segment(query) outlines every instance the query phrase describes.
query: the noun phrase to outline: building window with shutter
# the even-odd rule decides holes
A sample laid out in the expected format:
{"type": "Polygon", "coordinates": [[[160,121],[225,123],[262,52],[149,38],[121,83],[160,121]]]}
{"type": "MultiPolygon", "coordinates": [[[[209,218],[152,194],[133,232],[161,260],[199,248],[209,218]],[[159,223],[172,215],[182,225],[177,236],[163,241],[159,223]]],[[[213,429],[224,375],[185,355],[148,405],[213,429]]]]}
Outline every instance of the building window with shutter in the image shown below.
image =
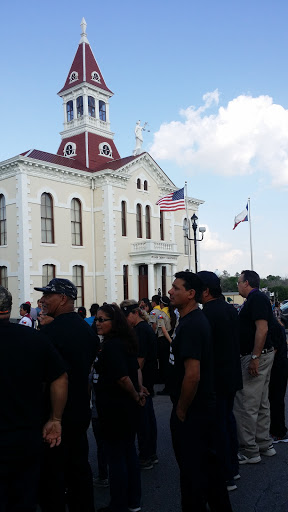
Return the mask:
{"type": "Polygon", "coordinates": [[[137,204],[136,209],[136,220],[137,234],[137,238],[142,238],[142,208],[140,204],[137,204]]]}
{"type": "Polygon", "coordinates": [[[77,307],[84,306],[84,281],[83,277],[84,275],[83,270],[83,266],[79,265],[74,265],[73,268],[72,283],[76,286],[77,290],[77,299],[75,302],[75,306],[77,307]]]}
{"type": "Polygon", "coordinates": [[[79,199],[74,198],[71,202],[71,227],[72,245],[77,246],[82,246],[82,222],[81,207],[81,203],[79,199]]]}
{"type": "Polygon", "coordinates": [[[54,229],[53,208],[53,201],[52,196],[48,193],[43,193],[41,196],[41,239],[42,243],[54,243],[54,229]]]}

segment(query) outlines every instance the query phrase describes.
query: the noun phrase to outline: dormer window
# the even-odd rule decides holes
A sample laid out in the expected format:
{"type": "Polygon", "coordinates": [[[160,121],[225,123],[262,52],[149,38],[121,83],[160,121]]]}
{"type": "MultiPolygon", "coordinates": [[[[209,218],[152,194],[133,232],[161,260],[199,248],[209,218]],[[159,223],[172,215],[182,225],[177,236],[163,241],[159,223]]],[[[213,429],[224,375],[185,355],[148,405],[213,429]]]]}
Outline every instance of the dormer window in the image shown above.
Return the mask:
{"type": "Polygon", "coordinates": [[[106,121],[106,103],[102,101],[99,101],[99,114],[100,120],[105,121],[106,121]]]}
{"type": "Polygon", "coordinates": [[[72,121],[74,117],[73,108],[73,101],[71,100],[72,101],[68,101],[66,105],[67,117],[67,122],[68,122],[72,121]]]}
{"type": "Polygon", "coordinates": [[[110,146],[107,142],[106,142],[99,144],[99,154],[107,157],[112,158],[112,150],[110,146]]]}
{"type": "Polygon", "coordinates": [[[71,83],[78,80],[78,72],[74,71],[70,74],[69,81],[69,83],[71,83]]]}
{"type": "Polygon", "coordinates": [[[82,115],[83,117],[83,96],[79,96],[76,101],[77,107],[77,118],[81,117],[82,115]]]}
{"type": "Polygon", "coordinates": [[[76,155],[76,144],[72,142],[67,142],[65,146],[63,152],[64,156],[67,157],[71,157],[76,155]]]}
{"type": "Polygon", "coordinates": [[[96,82],[101,83],[100,78],[100,76],[98,72],[94,71],[91,74],[91,79],[96,82]]]}
{"type": "Polygon", "coordinates": [[[90,96],[88,96],[88,115],[95,118],[95,101],[94,97],[90,96]]]}

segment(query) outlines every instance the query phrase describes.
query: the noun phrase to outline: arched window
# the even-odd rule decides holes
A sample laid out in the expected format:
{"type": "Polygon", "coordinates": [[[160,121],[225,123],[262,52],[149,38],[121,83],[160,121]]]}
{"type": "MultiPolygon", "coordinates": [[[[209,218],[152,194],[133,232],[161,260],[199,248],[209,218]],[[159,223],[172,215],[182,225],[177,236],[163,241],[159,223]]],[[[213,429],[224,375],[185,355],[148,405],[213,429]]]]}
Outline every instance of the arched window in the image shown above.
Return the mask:
{"type": "Polygon", "coordinates": [[[54,243],[54,230],[53,209],[53,201],[52,196],[48,193],[43,193],[41,196],[41,239],[42,243],[54,243]]]}
{"type": "Polygon", "coordinates": [[[150,215],[150,206],[146,206],[145,209],[145,215],[146,233],[146,239],[151,239],[151,232],[150,215]]]}
{"type": "Polygon", "coordinates": [[[5,266],[0,266],[0,285],[7,289],[8,289],[8,280],[7,267],[5,266]]]}
{"type": "Polygon", "coordinates": [[[146,179],[144,182],[144,190],[147,191],[148,189],[148,183],[146,179]]]}
{"type": "Polygon", "coordinates": [[[74,116],[73,109],[73,101],[71,100],[72,101],[68,101],[66,105],[67,116],[67,120],[68,122],[73,120],[74,116]]]}
{"type": "Polygon", "coordinates": [[[72,241],[72,245],[77,246],[82,246],[82,220],[81,207],[81,203],[79,199],[73,198],[71,202],[71,229],[72,241]]]}
{"type": "Polygon", "coordinates": [[[84,289],[83,270],[83,266],[79,265],[74,265],[72,271],[73,269],[72,281],[75,286],[76,286],[77,290],[77,299],[75,305],[77,307],[84,306],[84,289]]]}
{"type": "Polygon", "coordinates": [[[76,155],[76,144],[73,142],[67,142],[65,146],[63,152],[64,156],[67,157],[72,157],[76,155]]]}
{"type": "Polygon", "coordinates": [[[6,205],[5,196],[2,194],[0,194],[0,245],[7,245],[7,233],[6,214],[6,205]]]}
{"type": "Polygon", "coordinates": [[[127,236],[127,227],[126,210],[126,203],[127,202],[123,201],[121,203],[121,220],[122,232],[122,236],[127,236]]]}
{"type": "Polygon", "coordinates": [[[83,96],[79,96],[76,101],[77,109],[77,118],[81,117],[82,115],[83,117],[83,96]]]}
{"type": "Polygon", "coordinates": [[[51,264],[46,264],[42,266],[42,287],[45,287],[56,275],[55,269],[55,265],[51,264]]]}
{"type": "Polygon", "coordinates": [[[95,98],[91,96],[88,96],[88,115],[95,118],[95,98]]]}
{"type": "Polygon", "coordinates": [[[160,214],[160,240],[164,240],[164,213],[161,209],[160,214]]]}
{"type": "Polygon", "coordinates": [[[91,74],[91,79],[99,83],[100,83],[100,76],[98,72],[94,71],[91,74]]]}
{"type": "Polygon", "coordinates": [[[99,154],[107,157],[112,158],[112,150],[110,145],[106,142],[103,142],[99,144],[99,154]]]}
{"type": "Polygon", "coordinates": [[[100,120],[105,121],[106,121],[106,103],[100,100],[99,103],[99,114],[100,120]]]}
{"type": "Polygon", "coordinates": [[[138,177],[137,182],[137,189],[141,189],[141,181],[138,177]]]}
{"type": "Polygon", "coordinates": [[[137,204],[136,209],[136,220],[137,234],[137,238],[142,238],[142,208],[140,204],[137,204]]]}
{"type": "Polygon", "coordinates": [[[70,79],[69,83],[71,83],[78,80],[78,72],[74,71],[70,74],[70,78],[69,76],[70,79]]]}
{"type": "Polygon", "coordinates": [[[183,224],[184,242],[184,254],[187,255],[188,255],[189,249],[189,242],[187,236],[188,235],[189,237],[189,224],[186,217],[185,219],[184,217],[183,224]]]}

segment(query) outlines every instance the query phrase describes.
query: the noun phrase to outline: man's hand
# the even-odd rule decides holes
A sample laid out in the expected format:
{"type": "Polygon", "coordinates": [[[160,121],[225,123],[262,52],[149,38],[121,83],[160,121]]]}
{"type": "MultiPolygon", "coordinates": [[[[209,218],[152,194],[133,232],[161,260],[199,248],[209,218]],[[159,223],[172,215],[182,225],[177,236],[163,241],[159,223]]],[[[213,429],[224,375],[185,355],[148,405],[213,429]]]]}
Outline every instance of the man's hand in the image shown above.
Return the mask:
{"type": "Polygon", "coordinates": [[[179,405],[179,403],[176,408],[176,414],[178,418],[181,422],[184,422],[186,417],[186,412],[183,411],[179,405]]]}
{"type": "Polygon", "coordinates": [[[256,377],[260,374],[258,372],[259,364],[259,359],[251,359],[248,368],[248,372],[252,377],[256,377]]]}
{"type": "Polygon", "coordinates": [[[140,388],[139,394],[145,396],[145,397],[150,395],[149,391],[148,390],[145,386],[141,385],[140,388]]]}
{"type": "Polygon", "coordinates": [[[59,446],[61,442],[61,433],[62,431],[61,424],[60,420],[55,420],[51,419],[53,420],[48,420],[48,422],[44,425],[42,433],[43,433],[43,439],[49,444],[51,449],[55,446],[59,446]]]}

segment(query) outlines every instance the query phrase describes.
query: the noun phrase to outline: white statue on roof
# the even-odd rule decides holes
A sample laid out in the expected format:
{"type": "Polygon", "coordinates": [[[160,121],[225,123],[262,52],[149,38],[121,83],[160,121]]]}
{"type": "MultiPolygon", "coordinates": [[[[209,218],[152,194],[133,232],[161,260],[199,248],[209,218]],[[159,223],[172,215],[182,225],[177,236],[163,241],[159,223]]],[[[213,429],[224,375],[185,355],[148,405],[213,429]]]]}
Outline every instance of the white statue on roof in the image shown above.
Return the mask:
{"type": "MultiPolygon", "coordinates": [[[[136,143],[135,148],[133,152],[134,157],[135,156],[140,155],[143,142],[143,136],[142,132],[145,131],[146,131],[146,128],[145,128],[148,124],[146,121],[143,126],[141,126],[141,122],[140,120],[136,122],[135,131],[135,135],[136,143]]],[[[147,130],[149,132],[151,130],[147,130]]]]}

